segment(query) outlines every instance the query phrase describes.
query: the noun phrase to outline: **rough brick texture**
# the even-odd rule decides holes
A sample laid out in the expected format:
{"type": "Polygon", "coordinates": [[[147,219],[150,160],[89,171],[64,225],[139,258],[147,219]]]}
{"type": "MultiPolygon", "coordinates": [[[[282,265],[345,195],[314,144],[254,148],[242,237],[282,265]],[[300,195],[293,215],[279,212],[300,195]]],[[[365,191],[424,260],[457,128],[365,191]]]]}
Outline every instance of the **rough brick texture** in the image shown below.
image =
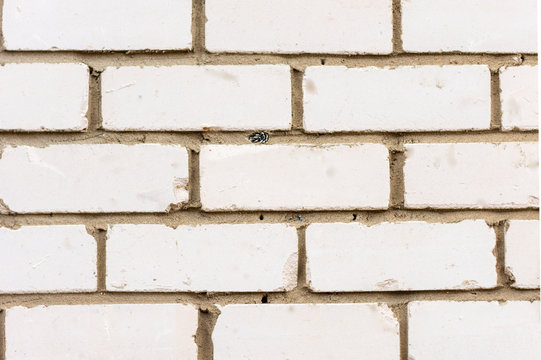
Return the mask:
{"type": "Polygon", "coordinates": [[[507,266],[506,270],[508,275],[514,280],[513,287],[522,288],[539,288],[540,280],[540,261],[539,256],[540,250],[539,227],[539,221],[527,220],[513,220],[509,222],[509,227],[506,232],[505,237],[505,262],[507,266]]]}
{"type": "Polygon", "coordinates": [[[282,305],[230,305],[220,308],[221,313],[213,333],[214,351],[215,358],[224,360],[245,359],[271,360],[284,358],[301,359],[336,359],[373,358],[389,360],[398,359],[399,353],[399,334],[398,323],[391,310],[386,305],[370,304],[318,304],[296,305],[280,304],[282,305]]]}
{"type": "Polygon", "coordinates": [[[536,32],[536,0],[523,0],[518,3],[514,0],[415,0],[401,0],[402,10],[402,40],[404,50],[414,52],[446,52],[457,51],[474,53],[479,52],[498,53],[523,52],[532,53],[537,51],[536,32]]]}
{"type": "Polygon", "coordinates": [[[539,174],[538,145],[534,143],[501,143],[497,144],[483,143],[459,143],[455,144],[418,144],[406,145],[406,160],[404,168],[405,194],[405,206],[413,208],[515,208],[537,207],[539,203],[538,195],[539,174]]]}
{"type": "Polygon", "coordinates": [[[388,207],[389,191],[389,178],[388,151],[384,146],[373,144],[361,145],[336,145],[316,146],[276,145],[264,147],[251,145],[235,146],[206,146],[202,148],[200,156],[201,166],[201,196],[203,209],[210,210],[246,209],[244,210],[265,209],[278,210],[380,208],[388,207]]]}
{"type": "Polygon", "coordinates": [[[502,115],[502,129],[507,130],[519,129],[530,130],[538,128],[538,66],[521,66],[519,67],[513,67],[501,68],[500,73],[501,101],[502,115]]]}
{"type": "Polygon", "coordinates": [[[377,291],[486,288],[496,287],[496,260],[492,252],[495,246],[495,233],[482,221],[466,221],[456,224],[432,224],[419,222],[403,223],[384,223],[368,227],[361,224],[313,224],[308,227],[306,235],[308,283],[314,291],[377,291]],[[349,276],[358,273],[363,276],[349,276]]]}
{"type": "Polygon", "coordinates": [[[84,226],[78,225],[58,225],[56,226],[27,226],[14,230],[6,228],[0,228],[0,293],[68,292],[83,292],[96,290],[97,280],[97,266],[96,261],[97,245],[95,240],[86,230],[84,226]]]}
{"type": "Polygon", "coordinates": [[[25,146],[4,148],[0,163],[0,173],[5,174],[0,179],[0,196],[4,203],[3,212],[30,213],[57,212],[136,212],[153,211],[164,212],[171,204],[185,202],[188,197],[187,190],[188,174],[186,149],[180,146],[147,144],[130,146],[110,144],[112,145],[54,145],[44,148],[38,148],[25,146]]]}
{"type": "Polygon", "coordinates": [[[103,127],[112,130],[219,130],[238,130],[255,129],[286,130],[291,127],[291,84],[289,67],[281,65],[268,65],[264,66],[208,66],[136,67],[109,68],[102,74],[103,104],[103,127]]]}
{"type": "Polygon", "coordinates": [[[117,304],[111,305],[40,306],[32,308],[16,307],[8,310],[6,314],[6,359],[13,359],[142,359],[180,359],[197,360],[196,344],[194,340],[198,319],[198,312],[193,306],[176,304],[117,304]]]}
{"type": "Polygon", "coordinates": [[[356,1],[346,0],[277,0],[273,1],[261,0],[205,0],[207,22],[206,27],[206,47],[213,52],[249,52],[282,53],[368,53],[388,54],[392,49],[392,23],[391,0],[360,0],[356,1]]]}
{"type": "Polygon", "coordinates": [[[0,67],[0,130],[49,131],[85,130],[88,123],[87,119],[89,82],[88,66],[82,64],[6,64],[0,67]]]}
{"type": "Polygon", "coordinates": [[[276,291],[290,290],[296,286],[297,266],[297,236],[295,228],[279,224],[247,224],[243,225],[206,225],[194,227],[183,226],[173,229],[160,225],[114,225],[109,232],[107,242],[107,289],[114,291],[276,291]],[[232,257],[223,254],[237,254],[232,257]]]}
{"type": "Polygon", "coordinates": [[[489,302],[455,302],[438,301],[434,302],[411,302],[408,307],[409,317],[409,354],[412,359],[425,360],[437,358],[442,360],[461,359],[492,359],[503,360],[512,358],[528,360],[533,360],[541,358],[541,350],[539,346],[541,339],[539,328],[540,306],[539,302],[512,302],[500,303],[495,301],[489,302]]]}
{"type": "Polygon", "coordinates": [[[432,66],[385,68],[368,67],[364,68],[353,68],[323,66],[308,68],[305,73],[304,82],[304,127],[309,132],[357,131],[416,131],[486,129],[490,128],[490,74],[487,66],[432,66]]]}
{"type": "Polygon", "coordinates": [[[0,360],[268,360],[431,360],[540,359],[539,318],[540,282],[538,112],[536,0],[0,0],[0,349],[0,360]]]}
{"type": "Polygon", "coordinates": [[[162,50],[191,48],[191,0],[154,0],[152,7],[144,0],[94,0],[90,2],[77,0],[24,0],[4,0],[2,25],[5,48],[11,50],[140,50],[149,49],[162,50]]]}

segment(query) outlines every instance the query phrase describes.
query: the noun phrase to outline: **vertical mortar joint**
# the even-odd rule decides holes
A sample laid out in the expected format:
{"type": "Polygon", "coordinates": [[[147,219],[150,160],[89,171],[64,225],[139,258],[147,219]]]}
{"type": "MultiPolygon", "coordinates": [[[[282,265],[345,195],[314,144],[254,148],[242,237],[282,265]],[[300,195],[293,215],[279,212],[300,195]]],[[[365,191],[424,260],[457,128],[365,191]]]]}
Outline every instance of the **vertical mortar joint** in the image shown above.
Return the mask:
{"type": "Polygon", "coordinates": [[[500,96],[501,92],[499,72],[499,68],[490,70],[490,75],[491,107],[491,115],[490,130],[501,130],[502,124],[502,113],[500,96]]]}
{"type": "Polygon", "coordinates": [[[511,273],[506,269],[505,260],[505,234],[509,225],[507,220],[502,220],[489,225],[493,227],[496,237],[496,244],[493,253],[496,258],[496,265],[497,281],[498,287],[510,288],[511,284],[515,282],[515,279],[512,273],[511,273]]]}
{"type": "Polygon", "coordinates": [[[405,190],[404,179],[404,166],[406,157],[405,153],[405,149],[403,145],[403,140],[401,136],[398,136],[395,143],[388,146],[389,152],[390,191],[389,202],[389,209],[403,209],[404,207],[405,190]]]}
{"type": "Polygon", "coordinates": [[[195,335],[195,342],[198,348],[198,360],[213,360],[214,357],[213,352],[213,347],[212,334],[221,311],[213,304],[204,304],[199,307],[198,328],[195,335]]]}
{"type": "Polygon", "coordinates": [[[308,291],[307,272],[307,266],[306,243],[306,231],[307,225],[304,225],[297,227],[298,246],[297,277],[297,287],[292,291],[301,291],[303,292],[308,291]]]}
{"type": "Polygon", "coordinates": [[[292,130],[297,130],[304,131],[303,120],[303,116],[304,111],[303,104],[303,83],[304,71],[291,66],[291,109],[292,121],[291,126],[292,130]]]}
{"type": "Polygon", "coordinates": [[[401,39],[402,33],[402,27],[401,0],[392,0],[392,47],[393,49],[391,53],[396,54],[404,52],[403,50],[402,37],[401,39]]]}
{"type": "Polygon", "coordinates": [[[95,238],[97,249],[96,268],[97,288],[98,292],[106,292],[106,252],[107,230],[107,225],[99,225],[97,226],[86,226],[87,233],[95,238]]]}
{"type": "Polygon", "coordinates": [[[101,73],[104,71],[95,68],[89,65],[89,77],[88,108],[86,116],[88,121],[87,133],[92,134],[103,133],[102,124],[103,121],[102,116],[101,104],[102,100],[101,89],[101,73]]]}

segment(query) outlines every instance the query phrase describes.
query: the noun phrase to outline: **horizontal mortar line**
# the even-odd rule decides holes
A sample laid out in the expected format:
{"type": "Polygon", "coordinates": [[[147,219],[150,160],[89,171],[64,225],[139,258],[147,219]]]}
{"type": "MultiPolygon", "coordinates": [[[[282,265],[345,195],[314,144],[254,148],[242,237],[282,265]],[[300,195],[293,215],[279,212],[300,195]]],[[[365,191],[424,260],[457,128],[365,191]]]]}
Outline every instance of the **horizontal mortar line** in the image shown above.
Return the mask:
{"type": "Polygon", "coordinates": [[[116,52],[106,51],[101,52],[69,51],[2,51],[0,55],[0,63],[27,63],[40,62],[61,63],[82,62],[94,67],[133,65],[163,65],[186,64],[196,65],[211,64],[286,64],[294,66],[322,65],[322,59],[326,65],[367,66],[385,66],[433,64],[437,65],[454,64],[485,64],[493,66],[528,64],[535,64],[537,60],[537,53],[501,53],[497,54],[481,53],[418,53],[374,54],[336,54],[314,53],[289,54],[263,53],[218,53],[182,51],[120,51],[116,52]]]}
{"type": "MultiPolygon", "coordinates": [[[[175,144],[181,145],[196,149],[203,145],[211,145],[220,144],[233,145],[250,144],[249,137],[254,131],[231,132],[225,131],[201,132],[202,131],[184,132],[158,131],[160,132],[142,131],[121,132],[117,131],[101,131],[89,133],[83,132],[0,132],[0,143],[6,145],[28,145],[41,147],[53,144],[136,144],[144,143],[175,144]]],[[[382,143],[388,145],[395,145],[398,136],[404,144],[413,143],[445,143],[480,142],[505,142],[538,141],[538,131],[501,131],[495,130],[475,131],[415,132],[365,132],[309,133],[303,133],[297,130],[290,131],[268,131],[269,137],[267,145],[278,144],[316,144],[369,143],[382,143]]]]}
{"type": "Polygon", "coordinates": [[[157,292],[136,292],[64,293],[30,294],[0,294],[0,308],[8,308],[20,305],[30,307],[40,305],[55,305],[135,303],[178,303],[198,305],[209,304],[223,305],[230,304],[261,304],[262,297],[266,295],[269,303],[282,304],[303,304],[319,303],[323,304],[336,303],[360,303],[373,302],[393,304],[407,303],[413,301],[435,301],[439,300],[456,301],[536,301],[540,298],[538,289],[530,289],[524,290],[509,288],[499,288],[497,289],[462,290],[394,291],[327,293],[319,293],[307,291],[306,289],[283,293],[263,292],[241,293],[208,293],[174,292],[169,293],[157,292]]]}
{"type": "Polygon", "coordinates": [[[193,209],[166,213],[84,213],[63,214],[59,213],[43,214],[0,214],[0,226],[16,227],[26,225],[53,225],[76,224],[99,226],[110,224],[162,224],[173,227],[182,225],[221,224],[265,224],[280,223],[298,226],[305,226],[312,223],[330,223],[334,222],[359,223],[370,225],[383,222],[424,221],[437,223],[441,222],[446,223],[464,220],[484,220],[491,224],[504,220],[534,220],[539,218],[539,209],[440,209],[436,210],[416,209],[358,210],[314,211],[301,210],[297,211],[250,211],[204,212],[198,209],[193,209]]]}

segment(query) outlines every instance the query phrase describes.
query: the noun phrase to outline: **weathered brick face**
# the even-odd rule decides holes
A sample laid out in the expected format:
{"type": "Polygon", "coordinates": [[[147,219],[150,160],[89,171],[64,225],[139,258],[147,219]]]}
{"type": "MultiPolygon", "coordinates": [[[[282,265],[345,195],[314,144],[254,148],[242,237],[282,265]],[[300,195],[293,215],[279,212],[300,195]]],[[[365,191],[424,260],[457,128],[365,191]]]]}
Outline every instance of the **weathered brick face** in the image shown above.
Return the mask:
{"type": "Polygon", "coordinates": [[[540,315],[538,100],[535,0],[93,0],[0,0],[0,360],[114,359],[251,360],[449,359],[534,360],[541,358],[540,315]]]}

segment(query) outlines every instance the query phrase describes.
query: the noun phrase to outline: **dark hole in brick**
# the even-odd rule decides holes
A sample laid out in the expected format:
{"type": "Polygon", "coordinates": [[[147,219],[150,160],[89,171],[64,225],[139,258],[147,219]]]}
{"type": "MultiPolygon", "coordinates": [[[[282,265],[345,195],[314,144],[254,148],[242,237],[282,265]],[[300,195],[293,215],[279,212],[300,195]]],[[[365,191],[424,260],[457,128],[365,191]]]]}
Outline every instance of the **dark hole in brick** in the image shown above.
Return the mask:
{"type": "Polygon", "coordinates": [[[325,65],[326,61],[325,59],[321,59],[321,65],[325,65]]]}
{"type": "Polygon", "coordinates": [[[265,217],[261,214],[259,217],[260,220],[263,220],[264,218],[265,217]]]}
{"type": "Polygon", "coordinates": [[[357,214],[353,214],[353,220],[356,220],[357,218],[357,214]]]}
{"type": "Polygon", "coordinates": [[[261,303],[268,303],[268,297],[266,293],[262,298],[261,301],[261,303]]]}

